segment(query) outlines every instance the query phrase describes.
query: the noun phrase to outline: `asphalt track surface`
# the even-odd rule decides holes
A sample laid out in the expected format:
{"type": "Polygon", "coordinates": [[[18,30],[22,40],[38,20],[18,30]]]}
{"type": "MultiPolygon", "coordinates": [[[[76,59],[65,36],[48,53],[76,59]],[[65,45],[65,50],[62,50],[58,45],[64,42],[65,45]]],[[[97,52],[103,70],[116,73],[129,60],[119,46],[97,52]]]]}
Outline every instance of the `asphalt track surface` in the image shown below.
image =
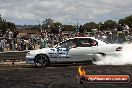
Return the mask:
{"type": "MultiPolygon", "coordinates": [[[[98,84],[84,84],[82,85],[77,82],[77,72],[79,65],[75,66],[67,65],[58,65],[56,66],[52,66],[44,68],[37,68],[33,66],[0,66],[0,88],[132,88],[132,81],[129,82],[131,83],[121,84],[114,84],[116,83],[110,84],[104,84],[106,83],[98,84]]],[[[131,77],[132,80],[132,65],[113,66],[109,65],[104,65],[100,66],[94,65],[86,65],[82,67],[86,70],[87,75],[88,74],[129,74],[131,77]]]]}

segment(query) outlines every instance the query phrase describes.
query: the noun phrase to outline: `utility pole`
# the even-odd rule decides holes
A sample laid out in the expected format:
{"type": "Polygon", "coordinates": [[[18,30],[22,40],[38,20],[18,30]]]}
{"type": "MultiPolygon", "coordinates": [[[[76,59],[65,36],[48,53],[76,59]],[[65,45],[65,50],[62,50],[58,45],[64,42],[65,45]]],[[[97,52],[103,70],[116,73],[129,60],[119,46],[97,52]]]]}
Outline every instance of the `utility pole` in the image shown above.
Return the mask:
{"type": "Polygon", "coordinates": [[[79,21],[84,20],[91,20],[89,19],[71,19],[76,21],[77,28],[79,25],[79,21]]]}
{"type": "Polygon", "coordinates": [[[78,21],[79,19],[72,19],[76,21],[77,29],[79,24],[78,21]]]}

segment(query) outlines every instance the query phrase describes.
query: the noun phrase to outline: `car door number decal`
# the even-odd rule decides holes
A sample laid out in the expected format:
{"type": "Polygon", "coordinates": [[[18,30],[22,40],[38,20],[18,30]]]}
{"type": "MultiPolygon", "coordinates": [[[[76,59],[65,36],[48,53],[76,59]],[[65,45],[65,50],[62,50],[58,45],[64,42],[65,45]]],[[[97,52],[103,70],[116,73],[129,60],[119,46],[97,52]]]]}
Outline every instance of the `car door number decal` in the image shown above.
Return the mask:
{"type": "Polygon", "coordinates": [[[50,49],[49,53],[48,53],[51,59],[52,58],[58,58],[56,57],[61,58],[69,58],[68,54],[69,50],[70,49],[64,48],[57,48],[57,52],[55,49],[50,49]]]}
{"type": "Polygon", "coordinates": [[[58,48],[57,50],[58,54],[60,54],[67,55],[69,51],[69,49],[65,48],[58,48]]]}
{"type": "Polygon", "coordinates": [[[56,51],[55,53],[56,50],[54,49],[50,49],[49,53],[48,53],[51,59],[52,58],[58,58],[56,57],[61,58],[69,58],[68,54],[69,50],[68,48],[57,48],[57,53],[56,51]]]}

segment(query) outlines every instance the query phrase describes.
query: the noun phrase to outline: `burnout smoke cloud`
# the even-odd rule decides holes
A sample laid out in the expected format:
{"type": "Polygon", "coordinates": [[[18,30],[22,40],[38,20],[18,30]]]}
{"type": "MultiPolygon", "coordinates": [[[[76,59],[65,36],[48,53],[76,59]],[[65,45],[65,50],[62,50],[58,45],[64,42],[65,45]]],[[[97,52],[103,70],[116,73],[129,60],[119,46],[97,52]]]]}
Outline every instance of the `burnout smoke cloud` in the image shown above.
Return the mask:
{"type": "Polygon", "coordinates": [[[121,65],[132,64],[132,44],[123,44],[122,47],[123,45],[123,50],[121,51],[121,55],[117,56],[118,57],[112,56],[107,56],[103,58],[100,59],[102,60],[95,62],[95,64],[100,65],[121,65]]]}

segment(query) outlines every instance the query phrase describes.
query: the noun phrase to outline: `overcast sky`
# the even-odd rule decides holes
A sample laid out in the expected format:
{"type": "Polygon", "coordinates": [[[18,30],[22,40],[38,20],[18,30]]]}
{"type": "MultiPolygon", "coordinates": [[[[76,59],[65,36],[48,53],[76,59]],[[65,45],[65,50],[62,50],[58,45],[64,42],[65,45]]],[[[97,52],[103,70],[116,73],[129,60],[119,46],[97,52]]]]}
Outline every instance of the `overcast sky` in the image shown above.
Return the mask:
{"type": "Polygon", "coordinates": [[[16,24],[37,24],[40,22],[40,23],[47,18],[51,18],[56,21],[62,22],[64,24],[76,24],[76,20],[74,19],[78,19],[79,23],[81,24],[92,21],[95,22],[103,22],[109,19],[117,20],[126,16],[132,15],[132,0],[0,0],[0,13],[4,19],[5,18],[8,21],[14,22],[16,24]],[[39,19],[39,22],[38,21],[39,19]]]}

